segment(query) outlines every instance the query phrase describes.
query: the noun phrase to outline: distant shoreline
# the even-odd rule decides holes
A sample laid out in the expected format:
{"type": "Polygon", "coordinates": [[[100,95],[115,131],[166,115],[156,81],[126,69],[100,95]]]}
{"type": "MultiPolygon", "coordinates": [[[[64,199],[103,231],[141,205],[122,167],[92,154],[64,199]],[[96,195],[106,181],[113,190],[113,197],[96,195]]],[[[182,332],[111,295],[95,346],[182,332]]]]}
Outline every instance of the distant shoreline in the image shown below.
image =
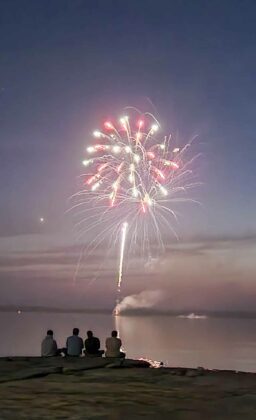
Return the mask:
{"type": "MultiPolygon", "coordinates": [[[[173,310],[135,309],[128,309],[117,316],[123,317],[128,316],[160,316],[177,317],[180,319],[197,319],[220,318],[250,319],[256,319],[256,312],[234,311],[207,311],[199,310],[201,311],[193,310],[173,310]]],[[[27,313],[65,313],[88,314],[99,314],[113,315],[113,309],[105,308],[96,308],[94,309],[90,308],[86,309],[78,308],[62,308],[38,306],[11,306],[0,306],[0,313],[13,312],[18,314],[27,313]]]]}

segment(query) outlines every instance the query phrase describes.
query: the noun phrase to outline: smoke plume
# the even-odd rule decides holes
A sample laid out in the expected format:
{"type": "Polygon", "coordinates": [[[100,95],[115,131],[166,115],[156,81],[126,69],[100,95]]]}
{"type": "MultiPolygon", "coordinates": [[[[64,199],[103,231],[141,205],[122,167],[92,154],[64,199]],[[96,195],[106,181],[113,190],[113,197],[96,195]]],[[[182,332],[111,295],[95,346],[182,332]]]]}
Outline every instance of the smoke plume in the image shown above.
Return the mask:
{"type": "Polygon", "coordinates": [[[143,309],[150,308],[154,307],[157,303],[159,303],[162,298],[162,291],[160,290],[146,290],[144,291],[143,291],[138,294],[131,295],[124,298],[121,302],[117,304],[115,311],[120,314],[120,313],[135,309],[143,309]]]}

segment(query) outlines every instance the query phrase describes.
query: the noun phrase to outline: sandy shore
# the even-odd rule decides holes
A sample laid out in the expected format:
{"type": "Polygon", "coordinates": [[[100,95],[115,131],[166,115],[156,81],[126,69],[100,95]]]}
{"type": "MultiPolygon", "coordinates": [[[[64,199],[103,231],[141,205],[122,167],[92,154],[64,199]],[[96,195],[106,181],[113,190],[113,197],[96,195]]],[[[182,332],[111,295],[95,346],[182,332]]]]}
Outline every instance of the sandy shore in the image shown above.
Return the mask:
{"type": "Polygon", "coordinates": [[[113,361],[105,359],[72,359],[56,358],[52,359],[32,358],[1,358],[0,363],[0,419],[123,419],[121,420],[142,418],[155,420],[160,419],[190,420],[211,419],[256,419],[256,374],[227,371],[211,371],[200,369],[168,368],[140,368],[144,365],[139,362],[128,360],[121,366],[119,361],[113,361]]]}

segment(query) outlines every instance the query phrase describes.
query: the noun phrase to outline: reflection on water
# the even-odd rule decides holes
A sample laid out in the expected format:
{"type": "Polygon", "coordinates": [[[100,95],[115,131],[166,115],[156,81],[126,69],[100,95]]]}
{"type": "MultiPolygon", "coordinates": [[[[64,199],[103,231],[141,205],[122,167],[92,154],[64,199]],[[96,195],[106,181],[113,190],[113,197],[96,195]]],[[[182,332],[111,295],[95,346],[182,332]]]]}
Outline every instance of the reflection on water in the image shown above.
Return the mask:
{"type": "Polygon", "coordinates": [[[64,346],[66,337],[71,334],[73,327],[80,327],[80,335],[84,338],[88,329],[92,329],[101,339],[102,346],[104,346],[105,339],[114,327],[118,330],[122,339],[125,351],[129,357],[137,358],[144,357],[148,359],[159,360],[170,366],[179,366],[194,367],[201,366],[210,368],[244,370],[256,372],[256,320],[248,319],[220,319],[216,318],[200,319],[187,319],[164,316],[124,316],[114,317],[110,315],[95,314],[25,313],[0,313],[1,338],[0,349],[0,356],[15,355],[39,355],[41,341],[47,329],[52,328],[59,346],[64,346]]]}

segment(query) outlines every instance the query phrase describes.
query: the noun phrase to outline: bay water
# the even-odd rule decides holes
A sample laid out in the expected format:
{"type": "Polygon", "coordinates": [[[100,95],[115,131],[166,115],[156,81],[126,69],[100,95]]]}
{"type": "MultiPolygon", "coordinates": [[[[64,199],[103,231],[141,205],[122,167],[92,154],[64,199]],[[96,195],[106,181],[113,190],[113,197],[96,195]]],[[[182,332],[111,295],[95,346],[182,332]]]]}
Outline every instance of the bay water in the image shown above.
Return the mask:
{"type": "Polygon", "coordinates": [[[106,337],[110,335],[112,329],[117,329],[122,340],[124,350],[129,358],[144,358],[163,362],[166,366],[195,367],[200,366],[213,369],[229,369],[256,372],[256,319],[218,318],[182,318],[171,316],[121,316],[115,317],[109,314],[38,312],[0,312],[0,319],[1,337],[0,344],[0,357],[7,356],[39,356],[41,342],[46,333],[47,329],[52,329],[59,347],[65,346],[66,337],[72,334],[72,329],[77,326],[80,330],[80,335],[84,339],[88,329],[93,330],[94,334],[100,338],[103,350],[106,337]]]}

